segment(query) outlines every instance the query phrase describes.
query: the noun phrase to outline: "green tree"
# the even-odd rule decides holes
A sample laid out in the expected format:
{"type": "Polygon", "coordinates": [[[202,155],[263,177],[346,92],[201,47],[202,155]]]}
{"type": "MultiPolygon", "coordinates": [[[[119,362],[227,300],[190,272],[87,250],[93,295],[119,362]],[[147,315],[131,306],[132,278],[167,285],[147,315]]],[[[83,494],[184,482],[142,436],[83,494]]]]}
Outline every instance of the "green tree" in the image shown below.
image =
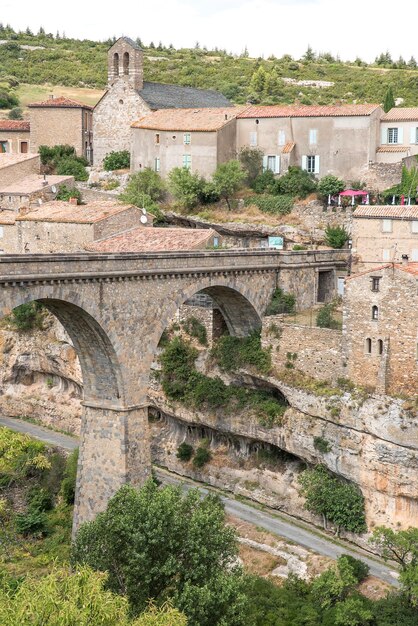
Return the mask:
{"type": "Polygon", "coordinates": [[[340,322],[334,318],[335,307],[334,303],[329,303],[322,305],[317,314],[316,319],[316,326],[321,328],[338,329],[341,327],[340,322]]]}
{"type": "Polygon", "coordinates": [[[336,525],[338,534],[340,527],[355,533],[363,533],[366,529],[363,495],[357,487],[332,475],[322,464],[306,470],[298,477],[302,488],[301,492],[305,499],[305,509],[323,517],[325,528],[327,519],[336,525]]]}
{"type": "Polygon", "coordinates": [[[339,193],[345,189],[345,185],[344,181],[333,175],[326,175],[319,181],[318,186],[318,193],[325,197],[329,195],[334,195],[339,193]]]}
{"type": "Polygon", "coordinates": [[[59,175],[75,176],[74,177],[76,181],[88,181],[88,174],[86,169],[83,163],[78,160],[71,158],[65,158],[60,160],[59,160],[56,166],[56,173],[59,175]]]}
{"type": "Polygon", "coordinates": [[[35,301],[21,305],[15,308],[8,317],[8,320],[16,330],[23,331],[29,331],[42,328],[45,314],[45,309],[42,304],[35,301]]]}
{"type": "Polygon", "coordinates": [[[159,174],[150,168],[144,168],[144,169],[131,175],[125,190],[123,194],[121,194],[120,199],[125,202],[133,204],[136,206],[141,207],[145,206],[144,199],[149,198],[153,204],[163,199],[165,192],[165,185],[159,174]]]}
{"type": "Polygon", "coordinates": [[[178,168],[180,167],[171,169],[169,176],[169,188],[175,200],[187,209],[192,209],[198,204],[200,195],[202,188],[202,182],[198,172],[192,173],[188,168],[178,168]]]}
{"type": "Polygon", "coordinates": [[[113,151],[107,154],[103,160],[103,168],[107,171],[111,171],[121,169],[125,169],[130,167],[130,153],[127,149],[122,151],[113,151]]]}
{"type": "Polygon", "coordinates": [[[132,609],[136,615],[144,610],[151,599],[158,604],[171,598],[176,606],[187,614],[189,626],[240,626],[245,624],[245,599],[241,572],[236,567],[237,545],[234,531],[225,525],[225,512],[217,496],[209,495],[202,499],[200,493],[195,489],[183,495],[181,488],[168,487],[160,488],[151,479],[139,491],[124,485],[110,501],[106,511],[98,515],[95,521],[84,524],[78,532],[73,549],[73,560],[77,563],[85,563],[98,570],[107,571],[109,575],[107,586],[110,590],[127,596],[132,609]]]}
{"type": "Polygon", "coordinates": [[[231,160],[225,163],[219,164],[213,176],[213,183],[220,197],[225,199],[229,210],[231,208],[230,203],[231,198],[242,186],[245,177],[245,173],[239,161],[237,160],[231,160]]]}
{"type": "Polygon", "coordinates": [[[382,556],[385,560],[390,559],[396,561],[403,569],[409,564],[418,565],[418,528],[409,528],[405,530],[396,531],[390,528],[383,526],[375,527],[370,541],[374,546],[378,548],[382,556]]]}
{"type": "Polygon", "coordinates": [[[61,494],[66,504],[73,504],[75,499],[76,481],[78,462],[79,452],[78,448],[71,453],[67,459],[64,471],[63,479],[61,485],[61,494]]]}
{"type": "Polygon", "coordinates": [[[362,596],[356,594],[350,596],[337,605],[335,613],[335,626],[368,626],[373,621],[373,613],[370,606],[370,603],[362,596]]]}
{"type": "Polygon", "coordinates": [[[246,184],[252,186],[254,182],[262,173],[263,153],[261,149],[244,146],[240,151],[238,157],[243,169],[246,174],[246,184]]]}
{"type": "Polygon", "coordinates": [[[325,230],[325,243],[332,248],[337,249],[342,249],[349,238],[349,234],[344,227],[340,226],[334,226],[328,225],[325,230]]]}
{"type": "Polygon", "coordinates": [[[70,187],[66,185],[61,185],[56,196],[56,200],[68,201],[72,198],[77,198],[77,204],[81,204],[82,199],[82,195],[79,189],[75,187],[70,187]]]}
{"type": "Polygon", "coordinates": [[[393,87],[389,86],[386,91],[383,104],[383,108],[385,112],[386,113],[395,107],[395,100],[392,88],[393,87]]]}
{"type": "Polygon", "coordinates": [[[278,193],[304,198],[308,195],[316,190],[317,184],[313,175],[297,166],[290,166],[287,173],[280,177],[277,181],[277,189],[278,193]]]}
{"type": "Polygon", "coordinates": [[[151,606],[135,620],[129,618],[127,600],[105,589],[107,574],[92,571],[89,567],[79,567],[73,574],[63,569],[54,571],[38,580],[27,578],[18,587],[15,593],[8,593],[6,588],[0,586],[0,623],[4,626],[131,626],[187,626],[186,618],[177,610],[165,605],[160,609],[151,606]]]}
{"type": "Polygon", "coordinates": [[[351,564],[345,559],[340,558],[337,562],[336,566],[330,568],[313,580],[312,587],[312,592],[322,609],[326,609],[343,600],[354,590],[358,581],[355,576],[351,564]]]}
{"type": "Polygon", "coordinates": [[[23,118],[23,113],[21,108],[19,107],[14,107],[9,111],[8,118],[14,120],[22,120],[23,118]]]}

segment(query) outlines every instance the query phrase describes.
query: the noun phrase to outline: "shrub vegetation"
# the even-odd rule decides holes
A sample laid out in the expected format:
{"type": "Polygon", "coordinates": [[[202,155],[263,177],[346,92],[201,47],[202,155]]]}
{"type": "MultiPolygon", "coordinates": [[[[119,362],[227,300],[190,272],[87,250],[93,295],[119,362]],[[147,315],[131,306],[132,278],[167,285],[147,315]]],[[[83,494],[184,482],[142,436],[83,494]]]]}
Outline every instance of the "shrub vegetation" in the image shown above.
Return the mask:
{"type": "Polygon", "coordinates": [[[103,166],[104,170],[109,171],[117,170],[122,169],[126,169],[130,167],[130,152],[127,150],[123,150],[121,151],[112,151],[106,155],[103,161],[103,166]]]}

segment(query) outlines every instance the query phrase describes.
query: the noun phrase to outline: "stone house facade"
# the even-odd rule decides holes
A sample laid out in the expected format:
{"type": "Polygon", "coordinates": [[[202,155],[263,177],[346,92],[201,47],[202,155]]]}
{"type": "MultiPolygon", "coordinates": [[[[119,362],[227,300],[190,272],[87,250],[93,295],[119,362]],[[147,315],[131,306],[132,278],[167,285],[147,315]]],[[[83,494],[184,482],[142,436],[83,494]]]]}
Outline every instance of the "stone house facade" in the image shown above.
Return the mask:
{"type": "Polygon", "coordinates": [[[18,254],[72,252],[82,251],[90,243],[133,228],[139,225],[142,214],[141,209],[131,205],[124,205],[117,202],[94,202],[83,205],[78,205],[71,202],[54,201],[45,204],[35,210],[17,216],[15,222],[16,233],[14,238],[16,249],[6,251],[18,254]]]}
{"type": "Polygon", "coordinates": [[[380,145],[377,151],[377,156],[376,161],[380,163],[396,163],[405,158],[412,156],[418,155],[418,108],[401,108],[395,107],[382,116],[380,125],[381,131],[380,145]]]}
{"type": "Polygon", "coordinates": [[[55,97],[51,96],[47,101],[29,104],[30,114],[30,146],[31,152],[37,152],[40,145],[52,146],[60,144],[67,144],[74,147],[78,156],[82,156],[90,162],[92,161],[93,131],[92,107],[82,103],[63,97],[55,97]]]}
{"type": "Polygon", "coordinates": [[[374,265],[380,265],[386,262],[400,262],[405,254],[411,262],[418,262],[418,206],[391,206],[361,206],[354,211],[352,225],[352,238],[353,266],[356,271],[368,269],[374,265]]]}
{"type": "Polygon", "coordinates": [[[25,154],[30,152],[30,122],[23,120],[0,120],[0,153],[25,154]]]}
{"type": "Polygon", "coordinates": [[[220,108],[182,109],[162,109],[152,113],[132,124],[131,171],[138,171],[145,167],[151,168],[165,178],[174,167],[183,167],[198,171],[202,176],[209,177],[215,172],[217,165],[235,157],[236,117],[243,107],[233,107],[220,108]]]}
{"type": "Polygon", "coordinates": [[[100,164],[110,151],[131,150],[131,124],[149,113],[160,109],[173,108],[201,108],[226,107],[231,106],[229,101],[221,94],[212,90],[199,89],[144,81],[143,70],[143,51],[135,42],[126,37],[122,37],[108,50],[108,89],[95,106],[93,120],[94,150],[94,165],[100,164]]]}
{"type": "Polygon", "coordinates": [[[360,179],[362,170],[370,161],[374,161],[377,148],[379,144],[379,127],[382,110],[380,105],[359,105],[309,106],[294,105],[290,106],[250,106],[237,116],[237,151],[246,146],[258,148],[264,153],[264,169],[270,169],[276,174],[284,174],[290,165],[297,165],[320,178],[327,174],[332,174],[347,180],[360,179]]]}
{"type": "Polygon", "coordinates": [[[397,394],[403,393],[417,396],[418,389],[418,263],[403,263],[401,264],[389,264],[371,269],[359,274],[353,275],[346,280],[346,293],[344,301],[343,322],[344,349],[348,378],[356,384],[373,389],[380,393],[397,394]]]}

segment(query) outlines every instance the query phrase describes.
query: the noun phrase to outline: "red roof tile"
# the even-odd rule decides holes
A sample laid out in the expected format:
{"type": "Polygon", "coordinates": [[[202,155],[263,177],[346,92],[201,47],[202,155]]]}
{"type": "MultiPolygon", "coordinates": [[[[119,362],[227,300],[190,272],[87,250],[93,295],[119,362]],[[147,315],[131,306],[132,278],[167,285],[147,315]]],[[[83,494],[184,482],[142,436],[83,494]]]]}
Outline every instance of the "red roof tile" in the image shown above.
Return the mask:
{"type": "Polygon", "coordinates": [[[377,148],[377,152],[380,153],[401,153],[406,152],[411,149],[410,148],[409,146],[389,145],[385,145],[377,148]]]}
{"type": "Polygon", "coordinates": [[[168,131],[185,131],[204,132],[217,131],[227,124],[245,109],[243,107],[229,107],[225,108],[199,108],[177,109],[161,109],[145,116],[132,124],[133,128],[168,131]]]}
{"type": "Polygon", "coordinates": [[[401,219],[410,219],[414,220],[418,219],[418,205],[395,205],[373,206],[366,205],[356,208],[353,214],[353,218],[378,218],[401,219]]]}
{"type": "Polygon", "coordinates": [[[46,203],[24,215],[19,215],[15,220],[22,221],[30,221],[90,224],[98,222],[107,218],[125,211],[131,209],[132,205],[126,205],[113,201],[93,201],[83,205],[73,205],[72,203],[63,201],[52,201],[46,203]]]}
{"type": "Polygon", "coordinates": [[[0,120],[0,131],[25,131],[30,132],[30,122],[23,120],[0,120]]]}
{"type": "Polygon", "coordinates": [[[288,154],[291,153],[294,148],[296,144],[295,142],[287,142],[283,147],[281,151],[283,155],[284,154],[288,154]]]}
{"type": "Polygon", "coordinates": [[[395,107],[388,112],[382,116],[381,121],[414,121],[418,120],[418,107],[410,108],[403,107],[399,108],[395,107]]]}
{"type": "Polygon", "coordinates": [[[56,107],[69,108],[82,108],[92,110],[93,107],[65,97],[52,97],[45,101],[33,103],[29,104],[28,107],[37,107],[41,108],[45,107],[52,108],[56,107]]]}
{"type": "Polygon", "coordinates": [[[374,104],[359,104],[357,105],[351,104],[349,105],[320,105],[316,106],[312,105],[282,105],[260,106],[250,106],[237,116],[239,118],[263,118],[286,117],[330,117],[353,116],[368,116],[378,109],[380,105],[374,104]]]}
{"type": "Polygon", "coordinates": [[[87,250],[104,253],[123,252],[151,252],[180,251],[193,250],[205,245],[216,232],[211,229],[166,228],[139,227],[118,235],[113,236],[86,246],[87,250]]]}
{"type": "Polygon", "coordinates": [[[372,268],[352,275],[345,279],[349,281],[368,274],[375,274],[375,273],[385,269],[392,268],[414,275],[418,275],[418,262],[412,262],[408,263],[390,263],[372,268]]]}

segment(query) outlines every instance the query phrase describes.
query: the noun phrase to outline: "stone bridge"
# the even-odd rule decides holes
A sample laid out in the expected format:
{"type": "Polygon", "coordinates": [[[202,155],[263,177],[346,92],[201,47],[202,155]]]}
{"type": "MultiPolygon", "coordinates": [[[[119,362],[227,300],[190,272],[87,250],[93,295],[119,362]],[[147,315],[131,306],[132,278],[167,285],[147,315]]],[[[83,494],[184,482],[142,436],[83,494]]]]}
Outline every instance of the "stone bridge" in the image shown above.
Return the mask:
{"type": "Polygon", "coordinates": [[[162,333],[174,316],[179,306],[199,291],[209,294],[219,306],[231,334],[243,336],[261,325],[261,318],[276,286],[293,285],[299,299],[315,301],[316,278],[321,270],[329,273],[344,272],[348,256],[347,251],[295,252],[227,250],[161,254],[121,254],[103,255],[89,254],[17,255],[0,257],[0,316],[9,314],[14,307],[33,301],[41,302],[58,318],[69,334],[80,359],[84,385],[83,415],[74,522],[74,529],[104,509],[108,500],[123,483],[141,484],[151,471],[147,419],[147,390],[150,367],[162,333]]]}

